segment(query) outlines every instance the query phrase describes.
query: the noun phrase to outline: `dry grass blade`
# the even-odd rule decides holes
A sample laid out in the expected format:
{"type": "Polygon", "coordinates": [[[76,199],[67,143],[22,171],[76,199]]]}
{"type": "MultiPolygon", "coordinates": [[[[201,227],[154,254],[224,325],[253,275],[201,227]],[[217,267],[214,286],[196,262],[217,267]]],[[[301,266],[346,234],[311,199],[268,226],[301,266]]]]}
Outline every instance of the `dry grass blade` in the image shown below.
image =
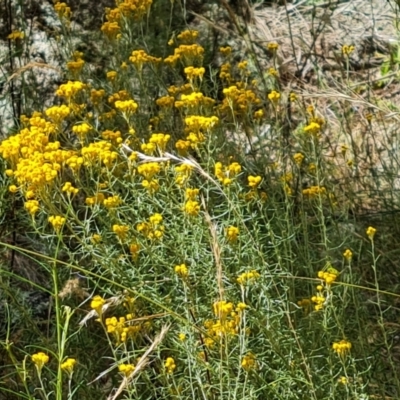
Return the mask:
{"type": "Polygon", "coordinates": [[[124,378],[116,393],[108,397],[107,400],[116,400],[126,387],[130,384],[133,379],[149,362],[148,357],[163,340],[170,327],[165,325],[162,328],[159,334],[155,338],[153,342],[143,355],[139,360],[134,370],[130,376],[124,378]]]}
{"type": "Polygon", "coordinates": [[[10,76],[8,77],[7,82],[8,83],[15,78],[20,76],[21,75],[25,72],[31,69],[36,68],[50,69],[62,74],[62,72],[60,69],[45,63],[34,62],[32,61],[18,69],[10,76]]]}
{"type": "Polygon", "coordinates": [[[210,216],[206,209],[206,204],[203,195],[201,199],[202,201],[202,205],[204,210],[205,219],[209,227],[211,235],[211,245],[214,256],[216,267],[217,265],[217,272],[216,276],[219,293],[219,295],[221,302],[224,298],[223,277],[223,270],[221,258],[221,251],[218,240],[218,237],[215,225],[212,221],[210,216]]]}

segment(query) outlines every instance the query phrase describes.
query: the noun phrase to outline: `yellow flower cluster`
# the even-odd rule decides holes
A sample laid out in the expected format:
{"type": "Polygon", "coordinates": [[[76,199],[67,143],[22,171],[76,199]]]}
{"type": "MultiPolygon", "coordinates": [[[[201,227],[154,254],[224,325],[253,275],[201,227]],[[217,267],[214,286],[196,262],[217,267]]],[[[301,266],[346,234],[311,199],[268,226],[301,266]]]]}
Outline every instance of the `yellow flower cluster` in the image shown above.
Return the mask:
{"type": "Polygon", "coordinates": [[[103,306],[104,306],[106,302],[101,296],[97,295],[93,297],[93,298],[91,301],[90,307],[97,312],[97,313],[100,317],[102,314],[103,306]]]}
{"type": "Polygon", "coordinates": [[[185,264],[181,264],[176,266],[175,266],[174,270],[177,275],[182,278],[187,278],[189,273],[188,268],[185,264]]]}
{"type": "Polygon", "coordinates": [[[125,225],[114,224],[112,228],[113,231],[117,236],[120,240],[124,240],[126,237],[129,230],[129,226],[125,225]]]}
{"type": "Polygon", "coordinates": [[[138,72],[141,72],[143,68],[143,65],[147,63],[151,63],[156,64],[162,61],[162,59],[148,55],[144,50],[134,50],[129,58],[129,59],[134,65],[138,72]]]}
{"type": "Polygon", "coordinates": [[[167,57],[164,60],[165,63],[174,67],[177,61],[181,60],[185,66],[186,65],[190,66],[197,63],[201,63],[203,58],[204,51],[203,47],[197,44],[183,44],[174,49],[174,54],[167,57]]]}
{"type": "Polygon", "coordinates": [[[104,198],[103,204],[106,208],[110,208],[109,209],[118,207],[122,202],[122,200],[119,195],[113,195],[115,196],[111,196],[105,199],[104,198]]]}
{"type": "Polygon", "coordinates": [[[119,372],[121,372],[125,377],[129,377],[133,372],[135,370],[135,366],[132,364],[120,364],[118,367],[119,372]]]}
{"type": "Polygon", "coordinates": [[[91,206],[98,204],[102,204],[104,202],[105,198],[104,194],[100,193],[97,193],[95,196],[91,197],[87,197],[85,201],[86,205],[91,206]]]}
{"type": "Polygon", "coordinates": [[[247,115],[250,115],[253,108],[261,103],[261,99],[259,99],[252,89],[239,88],[236,84],[227,88],[223,89],[224,98],[221,105],[219,107],[221,111],[225,113],[229,110],[236,117],[243,117],[247,115]]]}
{"type": "Polygon", "coordinates": [[[372,241],[374,237],[376,232],[376,228],[370,226],[370,227],[367,228],[366,233],[370,240],[372,241]]]}
{"type": "Polygon", "coordinates": [[[240,231],[238,230],[240,229],[234,226],[229,226],[226,230],[226,236],[229,242],[232,243],[236,242],[240,231]]]}
{"type": "Polygon", "coordinates": [[[352,258],[353,254],[351,250],[350,249],[346,249],[344,253],[343,252],[343,257],[348,261],[350,262],[352,258]]]}
{"type": "Polygon", "coordinates": [[[50,118],[55,124],[59,124],[63,121],[70,115],[71,111],[69,107],[65,105],[60,105],[62,106],[55,106],[48,108],[45,112],[46,116],[50,118]]]}
{"type": "Polygon", "coordinates": [[[207,117],[195,115],[185,117],[185,133],[188,133],[187,139],[191,144],[191,148],[196,148],[198,144],[205,141],[205,133],[210,131],[219,121],[218,117],[214,116],[210,117],[207,117]]]}
{"type": "Polygon", "coordinates": [[[126,101],[116,100],[114,104],[115,108],[116,108],[123,113],[127,115],[130,115],[136,112],[138,105],[134,100],[124,100],[126,101]]]}
{"type": "Polygon", "coordinates": [[[215,100],[209,97],[205,96],[204,95],[203,93],[194,91],[194,92],[187,94],[182,94],[180,100],[176,100],[174,104],[176,108],[190,108],[202,106],[206,107],[208,106],[212,106],[215,102],[215,100]]]}
{"type": "Polygon", "coordinates": [[[55,231],[59,231],[65,223],[66,219],[65,217],[57,216],[50,216],[48,219],[48,220],[53,227],[55,231]]]}
{"type": "Polygon", "coordinates": [[[192,216],[197,216],[200,210],[200,205],[198,201],[196,200],[199,194],[199,189],[186,188],[185,195],[186,200],[187,200],[183,208],[183,210],[187,215],[192,216]]]}
{"type": "Polygon", "coordinates": [[[249,283],[253,281],[254,281],[260,277],[260,274],[255,270],[250,270],[252,271],[245,272],[239,275],[237,279],[237,282],[240,284],[238,285],[244,286],[249,283]]]}
{"type": "Polygon", "coordinates": [[[255,369],[257,366],[256,358],[254,354],[250,352],[243,357],[243,358],[241,362],[241,367],[247,371],[249,371],[255,369]]]}
{"type": "Polygon", "coordinates": [[[152,4],[152,0],[122,0],[117,1],[119,11],[125,16],[132,18],[136,20],[140,20],[144,16],[147,14],[152,4]]]}
{"type": "Polygon", "coordinates": [[[339,274],[339,272],[335,269],[333,267],[329,267],[327,271],[318,271],[318,278],[322,280],[328,285],[332,284],[337,278],[339,274]]]}
{"type": "Polygon", "coordinates": [[[149,221],[144,222],[137,224],[137,228],[138,232],[142,233],[146,238],[153,240],[157,240],[162,238],[165,232],[165,228],[162,224],[163,218],[161,214],[155,213],[154,215],[150,216],[149,221]]]}
{"type": "Polygon", "coordinates": [[[281,96],[282,95],[278,92],[274,90],[268,94],[268,98],[272,103],[277,104],[281,96]]]}
{"type": "Polygon", "coordinates": [[[66,3],[62,2],[59,1],[61,0],[55,0],[54,10],[55,10],[60,20],[64,19],[69,20],[71,16],[71,11],[70,7],[68,7],[66,3]]]}
{"type": "Polygon", "coordinates": [[[314,307],[315,311],[319,311],[323,308],[326,298],[320,293],[316,295],[311,297],[311,301],[315,304],[314,307]]]}
{"type": "Polygon", "coordinates": [[[350,342],[346,340],[342,340],[339,342],[334,342],[332,345],[332,349],[340,356],[346,356],[349,351],[351,350],[352,346],[351,342],[350,342]]]}
{"type": "Polygon", "coordinates": [[[182,186],[186,184],[190,178],[193,167],[188,164],[184,163],[180,165],[175,167],[175,171],[177,176],[175,181],[178,186],[182,186]]]}
{"type": "Polygon", "coordinates": [[[27,211],[28,211],[31,216],[33,216],[40,210],[39,203],[37,200],[29,200],[24,203],[24,206],[27,211]]]}
{"type": "Polygon", "coordinates": [[[165,151],[167,143],[168,143],[171,137],[169,134],[157,133],[153,133],[149,141],[149,143],[156,145],[161,152],[165,151]]]}
{"type": "Polygon", "coordinates": [[[43,366],[49,362],[49,356],[46,354],[42,352],[40,352],[33,354],[31,357],[32,362],[34,363],[36,367],[39,372],[42,370],[43,366]]]}
{"type": "Polygon", "coordinates": [[[92,100],[93,105],[98,105],[100,102],[105,96],[105,90],[103,89],[95,90],[97,89],[91,89],[90,96],[91,102],[92,100]]]}
{"type": "Polygon", "coordinates": [[[67,358],[67,360],[60,365],[61,370],[62,370],[68,374],[68,375],[72,375],[74,368],[76,364],[76,359],[72,358],[67,358]]]}
{"type": "Polygon", "coordinates": [[[191,43],[195,41],[198,38],[199,32],[195,30],[186,30],[177,35],[177,39],[187,44],[187,43],[191,43]]]}
{"type": "Polygon", "coordinates": [[[226,57],[230,56],[232,52],[232,48],[229,46],[225,46],[227,47],[220,47],[219,50],[223,56],[224,55],[226,57]]]}
{"type": "Polygon", "coordinates": [[[312,186],[310,187],[305,189],[304,188],[302,192],[304,196],[306,196],[310,198],[315,198],[319,196],[322,196],[326,194],[326,188],[322,186],[312,186]]]}
{"type": "Polygon", "coordinates": [[[204,324],[209,337],[204,338],[204,342],[207,347],[212,347],[217,340],[220,340],[228,335],[234,335],[238,333],[240,324],[241,317],[240,315],[247,306],[243,303],[238,303],[236,310],[233,303],[222,300],[213,304],[213,310],[216,320],[207,320],[204,324]]]}
{"type": "Polygon", "coordinates": [[[139,255],[140,249],[140,245],[137,243],[131,243],[129,247],[129,250],[132,257],[133,261],[137,261],[139,255]]]}
{"type": "Polygon", "coordinates": [[[199,213],[200,209],[200,205],[198,201],[194,200],[188,200],[185,204],[183,208],[183,210],[187,215],[192,216],[197,216],[199,213]]]}
{"type": "Polygon", "coordinates": [[[140,324],[133,325],[128,322],[134,318],[134,314],[127,314],[126,316],[120,317],[118,319],[114,316],[115,317],[106,318],[105,323],[107,330],[107,332],[113,335],[115,340],[116,344],[124,343],[130,338],[134,338],[142,329],[142,325],[140,324]]]}
{"type": "Polygon", "coordinates": [[[355,47],[352,45],[343,45],[342,48],[342,53],[344,56],[348,56],[354,51],[355,47]]]}
{"type": "Polygon", "coordinates": [[[260,176],[255,176],[249,175],[247,179],[248,179],[248,186],[253,190],[257,189],[257,188],[261,182],[262,181],[262,177],[260,176]]]}
{"type": "Polygon", "coordinates": [[[223,63],[220,68],[220,72],[219,77],[220,77],[222,81],[224,81],[228,84],[230,84],[233,80],[231,73],[231,64],[229,63],[223,63]]]}
{"type": "Polygon", "coordinates": [[[197,77],[201,79],[203,78],[205,72],[205,68],[204,67],[196,68],[192,66],[191,66],[184,68],[184,72],[186,76],[186,78],[190,81],[191,81],[197,77]]]}
{"type": "Polygon", "coordinates": [[[168,357],[165,362],[164,364],[167,374],[171,374],[175,371],[176,367],[176,365],[174,359],[172,357],[168,357]]]}
{"type": "Polygon", "coordinates": [[[78,136],[81,141],[82,141],[85,136],[92,130],[92,128],[88,123],[84,122],[83,123],[75,125],[72,128],[72,132],[78,136]]]}
{"type": "Polygon", "coordinates": [[[7,37],[7,39],[15,41],[17,40],[21,40],[23,39],[25,35],[24,32],[20,31],[12,31],[7,37]]]}
{"type": "Polygon", "coordinates": [[[79,81],[68,81],[66,84],[62,84],[56,91],[56,95],[61,97],[65,97],[68,101],[69,100],[75,96],[81,91],[86,88],[85,84],[79,81]]]}
{"type": "Polygon", "coordinates": [[[111,40],[115,39],[120,33],[121,28],[120,27],[119,23],[116,21],[107,21],[105,22],[104,22],[101,28],[101,31],[111,40]]]}
{"type": "Polygon", "coordinates": [[[301,165],[305,157],[304,156],[302,153],[297,153],[293,155],[293,159],[294,161],[297,165],[301,165]]]}
{"type": "Polygon", "coordinates": [[[171,108],[174,106],[175,102],[175,98],[171,96],[164,96],[162,97],[161,97],[156,100],[156,104],[160,107],[167,107],[171,108]]]}
{"type": "Polygon", "coordinates": [[[101,135],[103,139],[108,140],[112,143],[116,145],[120,144],[123,140],[121,136],[121,132],[119,131],[118,131],[107,130],[103,131],[101,135]]]}
{"type": "Polygon", "coordinates": [[[105,166],[109,167],[116,161],[118,157],[118,153],[112,150],[112,144],[108,142],[103,140],[98,142],[92,143],[85,147],[81,148],[81,153],[84,160],[84,166],[92,166],[97,164],[100,162],[104,164],[105,166]]]}
{"type": "Polygon", "coordinates": [[[71,182],[66,182],[62,188],[62,192],[67,192],[67,194],[69,194],[76,195],[79,191],[80,190],[74,187],[73,187],[71,182]]]}
{"type": "Polygon", "coordinates": [[[71,72],[76,75],[80,73],[85,63],[85,62],[82,57],[83,57],[83,53],[76,50],[73,54],[73,60],[68,62],[67,63],[67,69],[71,72]]]}
{"type": "Polygon", "coordinates": [[[232,183],[234,178],[241,172],[241,167],[239,163],[235,162],[232,163],[227,166],[223,166],[221,162],[217,162],[214,168],[215,174],[217,178],[224,186],[228,186],[232,183]]]}
{"type": "Polygon", "coordinates": [[[305,127],[304,128],[304,132],[305,132],[317,137],[319,134],[321,129],[321,125],[316,122],[312,121],[310,124],[305,127]]]}

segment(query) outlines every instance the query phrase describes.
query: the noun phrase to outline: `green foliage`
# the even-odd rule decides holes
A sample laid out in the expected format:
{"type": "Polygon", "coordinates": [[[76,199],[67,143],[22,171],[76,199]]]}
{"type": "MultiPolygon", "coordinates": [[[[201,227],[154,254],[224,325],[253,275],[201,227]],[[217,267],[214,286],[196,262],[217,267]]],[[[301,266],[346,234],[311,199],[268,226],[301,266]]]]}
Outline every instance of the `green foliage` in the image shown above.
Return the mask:
{"type": "MultiPolygon", "coordinates": [[[[65,82],[58,86],[52,106],[26,104],[25,114],[18,116],[18,132],[11,132],[0,144],[2,188],[0,194],[3,215],[14,212],[15,226],[2,221],[3,253],[0,272],[2,331],[0,388],[9,399],[66,398],[189,399],[366,399],[373,396],[400,395],[399,370],[394,351],[395,314],[392,307],[399,298],[381,267],[392,262],[384,223],[360,222],[348,211],[356,212],[360,189],[353,173],[363,166],[354,140],[331,142],[329,117],[314,103],[283,86],[278,63],[279,44],[271,42],[265,47],[271,61],[266,73],[258,67],[256,54],[237,62],[230,46],[218,48],[218,67],[211,62],[215,53],[205,32],[177,28],[184,23],[180,3],[123,0],[107,11],[100,32],[92,33],[101,44],[101,69],[93,69],[86,53],[77,48],[71,10],[65,3],[56,2],[54,8],[61,22],[57,40],[65,66],[65,82]]],[[[343,46],[342,52],[347,62],[342,84],[351,86],[349,56],[354,46],[343,46]]],[[[9,44],[18,47],[24,39],[15,31],[9,44]]],[[[353,115],[348,107],[343,114],[343,128],[353,115]]],[[[334,112],[342,113],[341,104],[335,104],[334,112]]],[[[385,171],[394,170],[393,164],[385,166],[385,171]]]]}

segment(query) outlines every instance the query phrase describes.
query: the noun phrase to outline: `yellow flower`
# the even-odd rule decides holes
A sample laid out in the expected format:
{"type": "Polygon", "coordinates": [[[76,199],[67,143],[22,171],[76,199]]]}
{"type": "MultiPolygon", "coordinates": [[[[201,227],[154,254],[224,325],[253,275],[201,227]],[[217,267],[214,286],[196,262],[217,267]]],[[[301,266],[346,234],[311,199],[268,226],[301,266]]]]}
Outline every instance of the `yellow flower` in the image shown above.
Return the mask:
{"type": "Polygon", "coordinates": [[[255,270],[250,270],[252,271],[245,272],[238,276],[237,281],[242,287],[251,281],[253,281],[259,278],[260,276],[260,274],[255,270]]]}
{"type": "Polygon", "coordinates": [[[118,75],[116,71],[108,71],[106,74],[107,79],[111,81],[114,81],[116,79],[117,75],[118,75]]]}
{"type": "Polygon", "coordinates": [[[180,277],[183,278],[187,278],[188,276],[188,267],[184,264],[180,264],[182,265],[176,265],[174,269],[176,274],[180,277]]]}
{"type": "Polygon", "coordinates": [[[320,131],[321,127],[320,124],[319,124],[315,122],[312,122],[304,128],[304,131],[313,135],[317,135],[320,131]]]}
{"type": "Polygon", "coordinates": [[[272,92],[268,94],[268,98],[271,102],[276,103],[278,102],[281,96],[279,92],[273,91],[272,92]]]}
{"type": "Polygon", "coordinates": [[[92,309],[96,311],[99,316],[103,315],[102,314],[102,309],[104,305],[106,302],[101,296],[97,295],[93,297],[93,298],[90,305],[92,309]]]}
{"type": "Polygon", "coordinates": [[[293,158],[296,164],[299,165],[301,164],[304,159],[304,155],[301,153],[297,153],[295,154],[294,154],[293,158]]]}
{"type": "Polygon", "coordinates": [[[79,189],[73,187],[71,183],[72,182],[66,182],[62,188],[63,193],[64,192],[67,192],[69,194],[76,195],[79,191],[79,189]]]}
{"type": "Polygon", "coordinates": [[[71,15],[71,11],[70,7],[68,7],[66,3],[62,2],[57,2],[54,6],[54,10],[55,10],[58,16],[61,20],[64,18],[68,20],[70,19],[71,15]]]}
{"type": "Polygon", "coordinates": [[[136,367],[132,364],[121,364],[118,366],[119,372],[121,372],[125,377],[129,377],[133,372],[135,368],[136,367]]]}
{"type": "Polygon", "coordinates": [[[326,271],[318,271],[318,278],[326,282],[327,285],[329,285],[333,283],[337,278],[339,274],[339,272],[335,269],[331,267],[326,271]]]}
{"type": "Polygon", "coordinates": [[[114,195],[116,196],[111,196],[104,200],[103,205],[107,208],[111,209],[112,208],[118,207],[122,202],[122,199],[118,196],[120,195],[114,195]]]}
{"type": "Polygon", "coordinates": [[[370,226],[370,227],[367,228],[366,233],[370,240],[373,241],[374,236],[376,232],[376,229],[370,226]]]}
{"type": "Polygon", "coordinates": [[[39,202],[36,200],[29,200],[24,203],[25,210],[26,209],[33,217],[39,210],[39,202]]]}
{"type": "Polygon", "coordinates": [[[344,56],[348,56],[354,51],[355,47],[352,45],[343,45],[342,48],[342,53],[344,56]]]}
{"type": "Polygon", "coordinates": [[[200,209],[200,205],[198,201],[194,200],[188,200],[185,204],[183,208],[183,210],[187,215],[192,216],[197,216],[199,213],[200,209]]]}
{"type": "Polygon", "coordinates": [[[231,54],[232,50],[233,49],[229,46],[225,46],[227,47],[220,47],[219,50],[221,53],[222,54],[227,57],[228,56],[231,54]]]}
{"type": "Polygon", "coordinates": [[[351,261],[353,254],[350,249],[346,249],[344,253],[343,252],[343,256],[347,261],[351,261]]]}
{"type": "Polygon", "coordinates": [[[332,349],[340,356],[346,356],[347,354],[350,350],[352,346],[351,342],[350,342],[346,340],[342,340],[339,342],[334,342],[332,345],[332,349]]]}
{"type": "Polygon", "coordinates": [[[314,308],[316,311],[320,311],[323,307],[326,299],[325,298],[323,295],[319,294],[315,296],[313,296],[311,297],[311,301],[315,304],[314,307],[314,308]]]}
{"type": "Polygon", "coordinates": [[[262,180],[262,177],[260,176],[254,176],[250,175],[249,177],[248,175],[248,186],[253,190],[254,190],[258,187],[262,180]]]}
{"type": "Polygon", "coordinates": [[[243,358],[241,362],[241,367],[247,371],[249,371],[256,368],[257,363],[256,362],[256,358],[254,354],[252,353],[247,353],[243,358]]]}
{"type": "Polygon", "coordinates": [[[40,352],[33,354],[31,357],[32,361],[35,365],[39,374],[40,374],[41,370],[42,370],[43,366],[49,362],[49,356],[46,354],[42,352],[40,352]]]}
{"type": "Polygon", "coordinates": [[[131,243],[129,247],[129,250],[132,256],[132,258],[135,262],[138,258],[140,249],[140,245],[137,243],[131,243]]]}
{"type": "Polygon", "coordinates": [[[23,39],[25,35],[24,32],[20,31],[12,31],[12,33],[7,36],[8,39],[13,40],[19,40],[23,39]]]}
{"type": "Polygon", "coordinates": [[[268,50],[272,51],[276,51],[279,47],[278,43],[274,42],[269,42],[267,46],[268,50]]]}
{"type": "Polygon", "coordinates": [[[238,228],[234,226],[229,226],[226,230],[226,234],[228,241],[232,243],[237,241],[237,240],[239,233],[239,228],[238,228]]]}
{"type": "Polygon", "coordinates": [[[129,115],[136,112],[138,105],[134,100],[124,100],[126,101],[116,100],[114,104],[117,109],[126,114],[129,115]]]}
{"type": "Polygon", "coordinates": [[[349,384],[348,383],[348,379],[344,376],[341,376],[338,380],[338,383],[345,385],[349,384]]]}
{"type": "Polygon", "coordinates": [[[67,360],[60,365],[62,366],[60,366],[63,371],[70,375],[72,375],[76,363],[76,359],[72,358],[67,358],[67,360]]]}
{"type": "Polygon", "coordinates": [[[184,341],[186,340],[186,334],[184,333],[179,333],[178,335],[178,339],[183,342],[184,341]]]}
{"type": "Polygon", "coordinates": [[[198,68],[192,67],[194,66],[189,66],[184,69],[184,73],[186,74],[186,78],[190,81],[197,77],[201,80],[203,77],[205,72],[205,68],[204,67],[198,68]]]}
{"type": "Polygon", "coordinates": [[[168,357],[165,362],[164,364],[167,374],[171,374],[175,371],[176,367],[176,365],[174,359],[172,357],[168,357]]]}
{"type": "Polygon", "coordinates": [[[53,227],[55,231],[59,231],[62,227],[64,224],[66,220],[66,218],[59,216],[50,216],[48,219],[48,220],[51,224],[53,227]]]}
{"type": "Polygon", "coordinates": [[[18,187],[15,185],[10,185],[9,188],[8,188],[11,193],[16,193],[18,191],[18,187]]]}
{"type": "Polygon", "coordinates": [[[123,225],[114,224],[112,228],[113,232],[117,235],[120,240],[124,240],[126,237],[129,230],[129,226],[123,225]]]}

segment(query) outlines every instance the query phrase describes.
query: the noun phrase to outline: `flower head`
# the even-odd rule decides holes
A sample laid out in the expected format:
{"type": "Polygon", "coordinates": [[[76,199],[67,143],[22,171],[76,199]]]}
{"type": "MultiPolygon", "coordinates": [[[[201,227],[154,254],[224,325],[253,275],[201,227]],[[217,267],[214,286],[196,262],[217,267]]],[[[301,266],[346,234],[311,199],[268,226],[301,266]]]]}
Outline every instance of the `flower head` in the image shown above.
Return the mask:
{"type": "Polygon", "coordinates": [[[370,240],[373,241],[374,236],[376,232],[376,229],[373,227],[369,226],[366,231],[366,233],[370,240]]]}
{"type": "Polygon", "coordinates": [[[35,365],[39,374],[40,374],[43,367],[43,366],[49,362],[49,356],[46,354],[42,352],[40,352],[33,354],[31,357],[32,361],[35,365]]]}
{"type": "Polygon", "coordinates": [[[76,359],[72,358],[67,358],[67,360],[60,365],[61,369],[69,375],[72,375],[76,362],[76,359]]]}

